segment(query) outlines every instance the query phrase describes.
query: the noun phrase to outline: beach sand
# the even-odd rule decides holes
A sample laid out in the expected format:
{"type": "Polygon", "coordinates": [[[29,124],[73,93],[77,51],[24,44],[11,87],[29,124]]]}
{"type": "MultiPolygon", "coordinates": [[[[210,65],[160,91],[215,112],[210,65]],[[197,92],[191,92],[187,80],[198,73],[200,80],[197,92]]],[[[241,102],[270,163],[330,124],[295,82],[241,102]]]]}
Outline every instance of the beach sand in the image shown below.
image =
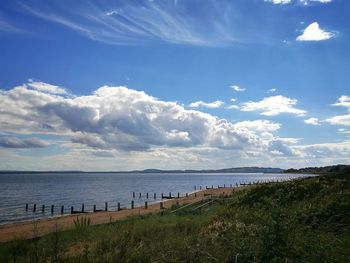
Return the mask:
{"type": "MultiPolygon", "coordinates": [[[[0,242],[5,242],[17,239],[28,239],[45,235],[52,232],[66,230],[74,227],[74,221],[79,217],[85,217],[90,219],[90,224],[95,225],[108,223],[134,215],[143,215],[153,213],[158,213],[161,211],[159,202],[153,204],[149,204],[146,210],[144,206],[131,209],[127,209],[119,211],[114,211],[89,213],[68,215],[54,218],[48,218],[38,219],[34,221],[25,221],[25,222],[9,224],[0,226],[0,242]]],[[[218,188],[199,191],[188,195],[188,197],[183,197],[165,200],[163,200],[163,207],[166,209],[177,203],[181,205],[198,202],[202,200],[209,195],[218,196],[223,194],[226,195],[230,194],[234,191],[239,191],[247,188],[251,186],[243,186],[245,187],[233,188],[218,188]]]]}

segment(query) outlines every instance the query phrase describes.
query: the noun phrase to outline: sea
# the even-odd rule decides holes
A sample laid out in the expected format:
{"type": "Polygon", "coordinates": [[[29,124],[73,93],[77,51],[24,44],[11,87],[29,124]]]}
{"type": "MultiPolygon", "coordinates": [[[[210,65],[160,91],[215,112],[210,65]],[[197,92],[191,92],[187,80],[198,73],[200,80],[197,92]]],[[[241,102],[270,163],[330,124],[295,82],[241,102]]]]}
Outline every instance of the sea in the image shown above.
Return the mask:
{"type": "Polygon", "coordinates": [[[105,209],[106,202],[109,210],[117,210],[118,201],[125,208],[131,207],[131,201],[134,200],[135,207],[143,205],[145,201],[149,203],[160,202],[162,193],[168,196],[170,192],[175,196],[183,196],[187,193],[191,193],[207,187],[229,186],[236,187],[241,184],[261,182],[284,181],[313,175],[298,174],[232,173],[77,173],[53,173],[0,173],[0,225],[36,219],[61,216],[61,207],[63,206],[65,215],[70,214],[72,205],[75,212],[80,210],[83,203],[85,212],[91,212],[95,204],[97,209],[105,209]],[[36,212],[32,211],[36,203],[36,212]],[[51,213],[52,204],[55,210],[51,213]],[[42,205],[46,205],[43,212],[42,205]],[[26,212],[26,204],[29,204],[26,212]]]}

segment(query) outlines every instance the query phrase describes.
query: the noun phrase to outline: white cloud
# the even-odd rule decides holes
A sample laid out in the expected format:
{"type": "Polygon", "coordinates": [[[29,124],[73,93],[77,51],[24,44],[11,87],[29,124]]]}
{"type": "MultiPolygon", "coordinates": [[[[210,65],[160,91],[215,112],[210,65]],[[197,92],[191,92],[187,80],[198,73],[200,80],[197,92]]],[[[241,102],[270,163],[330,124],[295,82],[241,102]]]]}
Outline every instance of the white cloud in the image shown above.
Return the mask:
{"type": "Polygon", "coordinates": [[[287,4],[291,3],[291,0],[265,0],[265,2],[272,2],[274,4],[287,4]]]}
{"type": "MultiPolygon", "coordinates": [[[[350,114],[345,114],[347,115],[340,115],[336,116],[326,119],[327,122],[333,125],[337,125],[350,126],[350,114]]],[[[345,95],[341,95],[337,100],[336,103],[333,104],[333,106],[337,106],[344,107],[348,109],[349,112],[350,110],[350,97],[345,95]]]]}
{"type": "Polygon", "coordinates": [[[312,118],[305,119],[304,121],[306,124],[318,126],[320,125],[319,120],[319,119],[315,117],[310,117],[312,118]]]}
{"type": "Polygon", "coordinates": [[[237,109],[238,111],[239,107],[238,105],[230,105],[224,108],[229,109],[237,109]]]}
{"type": "Polygon", "coordinates": [[[240,92],[245,91],[245,88],[242,88],[237,85],[232,85],[229,87],[235,91],[240,92]]]}
{"type": "Polygon", "coordinates": [[[273,93],[277,91],[277,89],[275,88],[271,88],[273,89],[270,89],[266,92],[269,93],[273,93]]]}
{"type": "Polygon", "coordinates": [[[252,101],[243,103],[241,106],[241,110],[244,111],[261,111],[261,115],[269,116],[273,116],[278,115],[283,113],[287,113],[294,114],[299,116],[303,116],[306,112],[307,111],[303,110],[293,107],[297,104],[297,100],[282,96],[283,95],[278,95],[276,96],[266,97],[260,101],[254,102],[252,101]]]}
{"type": "Polygon", "coordinates": [[[231,102],[235,102],[237,100],[235,98],[231,98],[230,100],[231,102]]]}
{"type": "Polygon", "coordinates": [[[311,3],[329,3],[333,1],[331,0],[300,0],[301,3],[305,5],[309,5],[311,3]]]}
{"type": "Polygon", "coordinates": [[[333,125],[337,125],[350,126],[350,114],[346,115],[342,115],[336,116],[326,119],[326,121],[333,125]]]}
{"type": "Polygon", "coordinates": [[[56,94],[67,94],[67,92],[65,89],[58,86],[49,84],[42,82],[36,82],[30,79],[29,80],[28,86],[34,89],[45,93],[56,94]]]}
{"type": "MultiPolygon", "coordinates": [[[[350,141],[343,141],[345,142],[331,143],[325,143],[309,145],[301,145],[292,147],[298,154],[302,158],[306,158],[310,160],[313,159],[319,159],[320,162],[330,163],[337,159],[347,159],[347,164],[350,156],[350,141]]],[[[341,161],[337,163],[345,163],[341,161]]]]}
{"type": "Polygon", "coordinates": [[[336,103],[333,104],[333,106],[340,106],[348,108],[349,112],[350,110],[350,97],[345,95],[344,95],[340,97],[339,97],[336,103]]]}
{"type": "Polygon", "coordinates": [[[306,27],[303,31],[304,32],[295,39],[298,41],[319,41],[326,40],[330,39],[336,35],[332,32],[329,32],[324,30],[320,28],[318,23],[317,22],[313,22],[313,23],[306,27]]]}
{"type": "Polygon", "coordinates": [[[213,102],[208,102],[198,101],[194,102],[189,105],[192,108],[197,108],[201,107],[210,108],[219,108],[224,105],[224,102],[222,101],[217,100],[213,102]]]}

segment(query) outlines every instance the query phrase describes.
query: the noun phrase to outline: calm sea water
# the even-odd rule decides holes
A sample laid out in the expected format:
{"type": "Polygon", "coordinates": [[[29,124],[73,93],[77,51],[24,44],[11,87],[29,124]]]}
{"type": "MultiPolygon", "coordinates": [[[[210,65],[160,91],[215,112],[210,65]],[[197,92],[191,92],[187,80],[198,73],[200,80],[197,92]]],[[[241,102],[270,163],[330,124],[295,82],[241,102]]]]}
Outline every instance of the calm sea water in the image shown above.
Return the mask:
{"type": "Polygon", "coordinates": [[[198,191],[200,185],[204,188],[207,186],[220,186],[246,182],[288,180],[295,178],[306,176],[298,174],[268,174],[212,173],[95,173],[30,173],[25,174],[0,174],[0,224],[29,220],[36,218],[56,216],[60,214],[60,206],[64,205],[66,214],[70,212],[70,207],[74,206],[76,210],[80,209],[82,203],[85,203],[85,211],[91,211],[95,203],[98,209],[103,209],[106,201],[110,210],[116,210],[118,201],[125,207],[130,207],[131,200],[133,199],[132,193],[136,192],[135,205],[142,205],[146,200],[150,203],[160,201],[159,196],[163,193],[167,195],[171,192],[177,195],[178,191],[182,195],[193,192],[195,185],[198,191]],[[55,205],[55,211],[54,215],[51,214],[51,205],[55,205]],[[37,211],[33,214],[33,204],[37,204],[37,211]],[[41,210],[43,203],[47,207],[43,214],[41,210]],[[25,212],[25,204],[29,203],[29,210],[25,212]],[[157,198],[155,201],[152,194],[157,192],[157,198]],[[138,198],[141,191],[143,198],[138,198]],[[146,198],[146,193],[149,193],[149,199],[146,198]]]}

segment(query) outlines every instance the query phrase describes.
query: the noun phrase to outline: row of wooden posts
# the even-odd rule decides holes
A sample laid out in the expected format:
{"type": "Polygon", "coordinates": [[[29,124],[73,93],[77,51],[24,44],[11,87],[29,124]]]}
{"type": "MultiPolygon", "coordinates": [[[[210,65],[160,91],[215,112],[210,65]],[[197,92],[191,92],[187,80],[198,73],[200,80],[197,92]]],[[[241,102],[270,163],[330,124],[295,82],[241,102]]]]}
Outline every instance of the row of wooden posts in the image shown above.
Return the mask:
{"type": "MultiPolygon", "coordinates": [[[[161,199],[169,199],[176,198],[176,195],[172,195],[171,191],[170,193],[169,191],[169,195],[165,195],[163,192],[161,195],[161,199]]],[[[136,197],[136,193],[134,191],[132,195],[133,199],[137,198],[136,197]]],[[[157,199],[157,196],[155,192],[153,195],[154,200],[155,199],[157,199]]],[[[149,199],[149,193],[146,193],[146,199],[149,199]]],[[[139,193],[139,197],[141,200],[142,196],[142,193],[139,193]]],[[[180,194],[178,191],[177,196],[177,198],[180,198],[180,194]]],[[[187,192],[185,196],[188,197],[188,193],[187,192]]]]}
{"type": "MultiPolygon", "coordinates": [[[[71,214],[80,213],[85,213],[85,206],[83,203],[81,206],[81,210],[74,210],[74,206],[71,206],[70,212],[71,214]]],[[[163,194],[162,192],[161,197],[161,199],[167,199],[180,198],[180,194],[178,191],[177,196],[177,197],[170,192],[168,196],[163,194]]],[[[93,206],[93,212],[108,211],[108,202],[105,202],[105,204],[104,209],[97,209],[95,203],[93,206]]],[[[244,183],[239,182],[241,183],[235,183],[236,188],[237,187],[241,185],[249,185],[253,184],[252,182],[244,183]]],[[[117,211],[120,211],[126,208],[122,208],[120,202],[118,202],[117,205],[117,211]]],[[[35,203],[32,210],[35,214],[35,212],[40,211],[40,209],[37,209],[37,205],[35,203]]],[[[51,204],[51,208],[50,210],[51,214],[54,214],[55,210],[55,206],[51,204]]],[[[63,204],[60,208],[60,213],[64,215],[64,206],[63,204]]],[[[202,186],[194,186],[194,190],[202,190],[202,186]]],[[[41,212],[44,213],[45,211],[46,206],[43,204],[41,207],[41,212]]],[[[131,209],[135,209],[135,203],[132,199],[131,204],[131,209]]],[[[28,202],[25,206],[25,211],[29,211],[29,205],[28,202]]],[[[144,204],[145,209],[148,209],[148,203],[146,200],[144,204]]],[[[222,186],[218,185],[217,188],[226,188],[226,183],[222,186]]],[[[214,188],[213,184],[211,187],[206,186],[205,190],[206,189],[214,189],[214,188]]],[[[132,195],[133,199],[135,199],[136,198],[136,194],[134,191],[132,195]]],[[[160,208],[163,209],[163,202],[160,202],[160,208]]],[[[157,198],[157,194],[155,193],[154,192],[153,197],[155,199],[157,198]]],[[[149,199],[149,193],[146,193],[146,199],[149,199]]],[[[142,198],[142,193],[139,193],[139,198],[142,198]]],[[[194,196],[196,197],[198,193],[194,192],[194,196]]],[[[188,197],[188,193],[186,193],[184,197],[188,197]]],[[[230,188],[234,187],[232,186],[234,185],[230,184],[230,188]]]]}
{"type": "MultiPolygon", "coordinates": [[[[71,206],[70,214],[82,213],[85,213],[85,206],[83,203],[81,206],[81,210],[74,210],[74,206],[71,206]]],[[[105,202],[105,205],[104,209],[97,209],[95,203],[93,206],[93,212],[108,211],[108,202],[105,202]]],[[[169,196],[165,196],[164,194],[161,195],[162,199],[169,199],[176,198],[174,195],[173,197],[170,191],[169,196]]],[[[118,202],[117,205],[117,211],[120,211],[126,208],[122,208],[120,202],[118,202]]],[[[55,205],[51,205],[51,211],[50,209],[51,214],[54,214],[55,209],[55,205]]],[[[135,202],[133,199],[131,202],[131,209],[135,209],[135,202]]],[[[34,213],[37,212],[37,206],[35,203],[33,206],[33,210],[32,210],[34,213]]],[[[41,208],[41,212],[44,213],[45,211],[46,206],[43,204],[41,208]]],[[[62,205],[60,210],[61,214],[64,214],[64,206],[62,205]]],[[[27,203],[25,207],[25,211],[29,211],[29,204],[27,203]]],[[[144,204],[145,209],[148,209],[148,203],[146,200],[144,204]]],[[[163,209],[163,202],[160,202],[160,208],[163,209]]],[[[180,193],[178,193],[177,198],[180,198],[180,193]]],[[[188,193],[186,193],[185,197],[188,197],[188,193]]],[[[195,198],[197,195],[197,193],[194,193],[195,198]]]]}
{"type": "MultiPolygon", "coordinates": [[[[81,210],[74,210],[74,206],[71,206],[71,211],[70,209],[71,214],[80,213],[86,213],[84,204],[81,205],[81,210]]],[[[93,205],[93,212],[108,211],[108,202],[105,202],[105,206],[104,209],[96,209],[96,205],[93,205]]],[[[122,211],[120,210],[126,209],[121,207],[121,203],[118,202],[117,205],[117,211],[122,211]]],[[[34,213],[37,212],[37,206],[35,203],[33,206],[33,210],[32,210],[34,213]]],[[[133,199],[131,202],[131,209],[134,209],[135,207],[135,203],[133,199]]],[[[54,210],[55,206],[53,205],[51,205],[51,211],[50,209],[51,214],[54,214],[54,210]]],[[[46,208],[45,205],[42,205],[41,209],[42,213],[44,213],[46,208]]],[[[64,214],[64,206],[62,205],[60,210],[61,214],[64,214]]],[[[145,201],[145,209],[148,209],[148,203],[149,202],[145,201]]],[[[29,211],[29,204],[26,204],[25,209],[27,211],[29,211]]],[[[163,207],[163,202],[160,202],[160,206],[162,210],[163,207]]]]}

